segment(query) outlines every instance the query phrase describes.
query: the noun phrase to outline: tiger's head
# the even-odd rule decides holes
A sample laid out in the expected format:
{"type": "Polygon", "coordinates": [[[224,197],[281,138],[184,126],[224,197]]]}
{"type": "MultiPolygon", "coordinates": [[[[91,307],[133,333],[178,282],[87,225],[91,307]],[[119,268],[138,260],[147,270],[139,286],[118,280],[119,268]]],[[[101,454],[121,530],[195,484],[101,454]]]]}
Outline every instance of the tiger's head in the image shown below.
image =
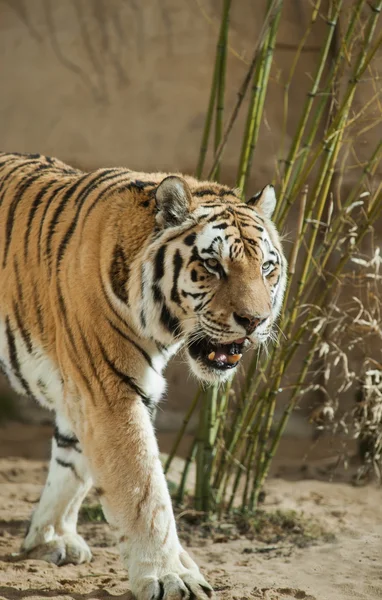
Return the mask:
{"type": "Polygon", "coordinates": [[[184,345],[192,371],[202,380],[213,382],[225,380],[234,372],[246,347],[255,347],[269,339],[281,308],[286,282],[286,262],[276,228],[270,220],[276,203],[274,188],[270,184],[246,203],[242,203],[233,190],[212,184],[213,189],[197,188],[192,191],[186,180],[177,176],[168,176],[160,183],[155,192],[157,231],[149,247],[141,269],[141,305],[140,324],[142,329],[164,345],[169,345],[176,340],[184,345]]]}

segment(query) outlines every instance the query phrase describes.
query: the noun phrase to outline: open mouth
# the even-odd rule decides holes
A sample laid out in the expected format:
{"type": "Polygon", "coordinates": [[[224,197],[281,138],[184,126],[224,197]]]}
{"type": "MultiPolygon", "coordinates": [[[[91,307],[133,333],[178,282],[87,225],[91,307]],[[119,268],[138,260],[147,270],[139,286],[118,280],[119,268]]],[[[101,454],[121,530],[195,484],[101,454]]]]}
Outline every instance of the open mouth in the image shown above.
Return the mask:
{"type": "Polygon", "coordinates": [[[241,338],[233,341],[234,342],[223,344],[216,343],[207,338],[203,338],[203,339],[193,342],[188,345],[189,352],[192,358],[201,360],[206,365],[210,368],[225,370],[235,368],[241,360],[245,338],[241,338]]]}

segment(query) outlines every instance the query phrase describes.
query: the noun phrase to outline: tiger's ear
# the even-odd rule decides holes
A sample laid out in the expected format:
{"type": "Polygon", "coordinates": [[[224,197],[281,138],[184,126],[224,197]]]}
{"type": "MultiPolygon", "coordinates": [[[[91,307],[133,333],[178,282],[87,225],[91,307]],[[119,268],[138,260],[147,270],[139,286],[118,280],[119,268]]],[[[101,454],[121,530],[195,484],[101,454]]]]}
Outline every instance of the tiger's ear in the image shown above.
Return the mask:
{"type": "Polygon", "coordinates": [[[273,185],[266,185],[263,189],[248,200],[247,204],[253,208],[259,209],[266,217],[271,218],[275,208],[276,204],[276,198],[275,191],[273,185]]]}
{"type": "Polygon", "coordinates": [[[158,225],[162,227],[167,227],[176,226],[182,224],[189,214],[191,210],[192,196],[189,186],[185,180],[177,176],[168,176],[161,182],[157,188],[155,195],[156,204],[158,211],[156,218],[158,225]]]}

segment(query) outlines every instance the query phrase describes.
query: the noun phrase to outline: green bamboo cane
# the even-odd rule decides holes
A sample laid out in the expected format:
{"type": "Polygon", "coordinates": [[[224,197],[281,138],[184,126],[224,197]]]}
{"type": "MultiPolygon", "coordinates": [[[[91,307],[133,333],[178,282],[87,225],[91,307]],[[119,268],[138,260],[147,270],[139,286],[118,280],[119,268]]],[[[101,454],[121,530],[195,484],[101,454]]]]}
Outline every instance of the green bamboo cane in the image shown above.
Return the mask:
{"type": "Polygon", "coordinates": [[[263,396],[260,396],[255,403],[252,404],[251,411],[247,411],[241,423],[237,428],[236,433],[230,445],[225,452],[225,460],[220,470],[216,475],[214,483],[214,487],[217,491],[216,497],[218,502],[223,502],[225,497],[226,491],[231,473],[235,462],[239,464],[240,462],[237,457],[241,455],[243,447],[246,442],[248,433],[251,427],[255,422],[259,413],[262,409],[263,396]]]}
{"type": "MultiPolygon", "coordinates": [[[[241,192],[242,197],[244,197],[244,186],[246,167],[248,159],[250,143],[253,135],[255,120],[255,114],[257,110],[260,91],[260,82],[262,78],[262,73],[265,57],[265,47],[261,49],[257,66],[254,75],[251,90],[251,94],[243,140],[236,183],[241,192]]],[[[266,45],[268,37],[267,37],[265,43],[266,45]]]]}
{"type": "MultiPolygon", "coordinates": [[[[342,4],[342,0],[336,2],[330,2],[330,6],[327,21],[328,29],[326,38],[322,46],[320,56],[316,73],[311,90],[308,93],[305,102],[302,115],[297,129],[297,133],[292,143],[291,149],[285,162],[285,172],[282,181],[280,193],[280,197],[283,198],[285,193],[292,170],[293,165],[297,155],[315,98],[317,94],[332,42],[334,31],[340,12],[342,4]]],[[[276,211],[275,219],[278,213],[276,211]]]]}
{"type": "MultiPolygon", "coordinates": [[[[290,180],[284,183],[284,195],[283,202],[277,205],[274,217],[281,228],[284,223],[285,219],[288,210],[293,200],[293,194],[291,190],[295,187],[295,183],[306,164],[307,160],[318,130],[324,111],[331,99],[331,90],[338,77],[339,70],[344,61],[346,54],[347,47],[354,33],[355,26],[358,21],[361,9],[364,4],[363,0],[358,1],[352,12],[351,17],[338,54],[330,71],[327,82],[322,93],[312,124],[309,134],[302,148],[300,148],[301,145],[295,137],[292,149],[295,144],[295,157],[289,167],[290,180]],[[297,158],[297,150],[299,150],[299,154],[297,158]]],[[[298,129],[298,135],[300,135],[300,129],[298,129]]],[[[301,179],[305,181],[306,177],[301,179]]]]}
{"type": "MultiPolygon", "coordinates": [[[[343,133],[353,97],[353,95],[348,95],[348,102],[347,106],[343,108],[341,115],[341,119],[338,124],[338,130],[336,133],[336,137],[332,137],[327,147],[327,152],[322,164],[321,175],[319,176],[315,186],[313,197],[310,203],[312,209],[307,213],[310,219],[312,211],[319,194],[321,195],[321,200],[315,217],[317,221],[321,220],[322,214],[334,171],[334,167],[339,152],[343,133]]],[[[318,232],[318,228],[316,226],[313,230],[304,265],[302,276],[298,284],[298,288],[291,314],[291,321],[293,322],[299,305],[306,281],[310,265],[310,261],[313,253],[313,248],[315,244],[318,232]]],[[[358,69],[354,72],[358,74],[358,69]]]]}
{"type": "Polygon", "coordinates": [[[201,390],[199,387],[190,406],[188,411],[185,416],[181,427],[178,433],[170,453],[168,457],[164,466],[164,473],[167,473],[171,465],[173,459],[176,454],[177,450],[185,432],[191,418],[191,417],[196,409],[201,394],[201,390]]]}
{"type": "MultiPolygon", "coordinates": [[[[370,225],[378,219],[382,214],[382,205],[381,198],[376,196],[372,205],[371,209],[368,214],[368,219],[359,227],[356,238],[355,246],[358,247],[362,241],[363,238],[369,229],[370,225]]],[[[325,305],[327,296],[330,292],[333,285],[337,282],[339,275],[353,252],[352,248],[343,255],[331,277],[330,281],[327,280],[325,288],[316,300],[316,303],[319,307],[325,305]]],[[[298,331],[294,336],[294,345],[283,353],[281,360],[283,360],[285,368],[287,367],[293,357],[295,351],[298,346],[298,343],[305,331],[304,327],[300,327],[298,331]]],[[[274,387],[276,385],[271,383],[270,388],[274,387]]]]}
{"type": "Polygon", "coordinates": [[[260,65],[258,79],[253,89],[253,97],[248,114],[247,122],[248,140],[244,139],[245,146],[243,146],[242,155],[242,160],[240,164],[237,185],[242,190],[242,194],[245,196],[250,175],[253,155],[257,142],[264,109],[265,100],[267,91],[273,56],[274,48],[281,16],[283,2],[280,2],[276,9],[264,46],[264,53],[260,65]]]}
{"type": "MultiPolygon", "coordinates": [[[[221,24],[221,28],[218,45],[219,61],[219,67],[217,85],[217,94],[216,111],[215,130],[214,151],[216,151],[221,141],[223,129],[224,105],[224,100],[226,81],[227,48],[228,42],[229,16],[230,16],[231,0],[224,0],[221,24]]],[[[216,165],[211,177],[213,179],[219,180],[220,176],[220,160],[216,165]]]]}
{"type": "MultiPolygon", "coordinates": [[[[294,407],[300,390],[308,369],[313,357],[319,339],[318,335],[315,342],[312,347],[306,360],[294,393],[282,418],[276,433],[271,447],[267,457],[263,464],[260,476],[254,489],[254,502],[256,502],[257,495],[261,488],[268,472],[270,463],[276,450],[289,417],[294,407]]],[[[380,202],[381,199],[376,196],[372,204],[370,212],[372,219],[378,219],[382,214],[382,205],[380,202]]],[[[337,282],[337,278],[339,273],[347,262],[350,256],[343,256],[332,278],[332,283],[337,282]]],[[[369,226],[367,221],[358,234],[356,245],[359,246],[369,226]]],[[[318,303],[320,305],[325,302],[325,298],[332,286],[328,285],[318,303]]]]}
{"type": "Polygon", "coordinates": [[[210,178],[214,172],[217,164],[219,163],[235,122],[239,113],[249,85],[253,77],[259,56],[259,50],[262,46],[271,20],[278,5],[281,0],[271,0],[270,7],[264,20],[262,26],[249,67],[244,79],[239,89],[237,101],[229,118],[223,134],[222,139],[215,153],[213,163],[209,172],[208,178],[210,178]]]}
{"type": "Polygon", "coordinates": [[[213,116],[218,87],[222,81],[221,77],[222,61],[222,39],[224,35],[224,31],[228,31],[229,13],[231,1],[225,0],[223,7],[220,30],[216,52],[214,69],[210,94],[207,112],[204,127],[196,172],[196,177],[200,179],[202,177],[204,165],[208,148],[209,137],[213,120],[213,116]]]}
{"type": "MultiPolygon", "coordinates": [[[[242,512],[246,511],[248,504],[248,496],[251,479],[253,476],[253,466],[255,459],[257,451],[258,439],[254,437],[250,436],[249,441],[249,447],[247,463],[247,467],[245,484],[242,496],[241,508],[242,512]]],[[[233,505],[233,499],[232,502],[227,509],[230,510],[233,505]]]]}
{"type": "Polygon", "coordinates": [[[208,514],[210,512],[212,499],[211,488],[211,471],[213,447],[212,442],[213,426],[216,407],[216,400],[218,391],[216,386],[209,389],[206,395],[205,401],[200,412],[200,420],[197,439],[198,445],[196,459],[196,474],[195,505],[197,510],[202,510],[208,514]]]}
{"type": "MultiPolygon", "coordinates": [[[[343,218],[346,213],[348,208],[359,194],[365,180],[369,175],[374,173],[382,157],[382,141],[379,141],[371,157],[363,169],[363,171],[358,184],[354,186],[340,212],[334,220],[332,224],[332,230],[331,241],[327,240],[326,247],[322,244],[318,250],[316,257],[316,260],[320,260],[320,268],[324,270],[329,259],[333,253],[338,242],[338,237],[341,227],[343,224],[343,218]]],[[[307,302],[312,293],[315,283],[313,279],[314,275],[313,269],[309,274],[305,287],[304,296],[304,302],[307,302]]]]}
{"type": "Polygon", "coordinates": [[[277,428],[270,448],[262,465],[262,470],[259,474],[259,476],[254,479],[254,483],[249,504],[249,510],[253,511],[257,507],[259,494],[263,486],[266,476],[268,472],[270,463],[277,449],[283,433],[290,416],[295,406],[298,396],[300,390],[312,360],[315,349],[314,345],[304,362],[304,366],[301,372],[296,389],[292,396],[277,428]]]}
{"type": "Polygon", "coordinates": [[[175,500],[176,504],[179,505],[183,503],[184,498],[185,488],[189,472],[190,467],[195,457],[197,449],[197,443],[195,438],[189,452],[187,456],[182,474],[180,483],[177,492],[175,500]]]}
{"type": "Polygon", "coordinates": [[[297,181],[290,195],[283,204],[283,215],[279,216],[278,223],[283,222],[283,218],[292,202],[291,198],[299,192],[310,174],[318,158],[325,149],[327,145],[331,143],[332,138],[337,136],[340,129],[343,118],[343,114],[349,110],[359,81],[375,56],[382,43],[382,34],[378,39],[376,43],[369,49],[376,26],[378,18],[382,8],[382,2],[379,2],[378,6],[369,21],[367,29],[366,41],[362,50],[359,55],[354,74],[348,86],[344,96],[337,111],[337,114],[322,141],[318,143],[317,147],[311,155],[309,160],[301,171],[297,181]]]}
{"type": "Polygon", "coordinates": [[[284,87],[283,118],[280,146],[279,152],[280,156],[284,156],[285,141],[289,108],[289,89],[295,73],[299,59],[300,59],[303,49],[315,23],[319,14],[321,3],[322,0],[317,0],[316,4],[313,6],[313,10],[310,22],[297,48],[288,76],[287,80],[284,87]]]}

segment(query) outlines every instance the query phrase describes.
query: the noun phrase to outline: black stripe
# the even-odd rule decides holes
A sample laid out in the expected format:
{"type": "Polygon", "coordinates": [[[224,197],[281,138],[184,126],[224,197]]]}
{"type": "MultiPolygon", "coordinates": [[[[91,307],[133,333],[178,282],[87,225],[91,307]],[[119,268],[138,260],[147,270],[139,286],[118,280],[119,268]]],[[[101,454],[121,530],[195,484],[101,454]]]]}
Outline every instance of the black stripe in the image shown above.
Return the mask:
{"type": "MultiPolygon", "coordinates": [[[[186,234],[195,228],[195,223],[192,224],[192,225],[188,227],[184,230],[176,233],[175,234],[168,237],[166,237],[167,231],[166,229],[162,230],[159,230],[154,237],[155,240],[157,240],[161,238],[161,237],[165,237],[164,241],[165,245],[166,244],[179,238],[186,234]]],[[[199,223],[203,222],[203,217],[199,218],[199,223]]]]}
{"type": "Polygon", "coordinates": [[[24,242],[24,260],[27,261],[29,240],[32,226],[32,222],[38,208],[42,202],[42,200],[47,191],[49,191],[52,186],[52,184],[57,183],[57,180],[53,180],[40,189],[33,202],[28,216],[27,228],[26,230],[24,242]]]}
{"type": "Polygon", "coordinates": [[[42,311],[39,300],[38,295],[37,289],[37,285],[38,284],[34,283],[33,290],[33,296],[36,314],[37,316],[37,324],[41,335],[42,334],[44,333],[44,328],[42,311]]]}
{"type": "Polygon", "coordinates": [[[194,312],[198,312],[204,309],[212,301],[213,297],[209,297],[211,298],[207,298],[207,299],[203,304],[203,302],[196,305],[195,306],[194,310],[196,311],[194,312]]]}
{"type": "Polygon", "coordinates": [[[204,298],[207,294],[207,292],[202,292],[196,293],[188,292],[184,290],[182,290],[182,295],[185,297],[190,296],[195,299],[200,298],[200,299],[204,298]]]}
{"type": "Polygon", "coordinates": [[[196,237],[196,232],[194,232],[189,234],[185,237],[184,242],[187,246],[191,246],[194,244],[196,237]]]}
{"type": "Polygon", "coordinates": [[[69,448],[74,450],[79,453],[82,453],[81,448],[76,447],[79,442],[78,438],[74,435],[69,436],[62,434],[56,425],[54,432],[54,438],[58,447],[67,449],[69,448]]]}
{"type": "Polygon", "coordinates": [[[135,189],[140,191],[145,189],[147,187],[154,186],[158,185],[156,183],[152,181],[147,181],[136,180],[129,182],[127,185],[122,188],[125,192],[125,190],[131,191],[129,190],[135,189]]]}
{"type": "Polygon", "coordinates": [[[220,236],[216,236],[212,241],[209,247],[207,248],[201,249],[201,252],[208,253],[210,253],[209,254],[214,252],[214,246],[218,241],[223,242],[223,240],[221,236],[219,235],[220,236]]]}
{"type": "MultiPolygon", "coordinates": [[[[17,170],[21,169],[26,166],[32,164],[38,164],[38,161],[34,160],[31,161],[19,163],[4,176],[1,181],[0,188],[0,192],[1,192],[5,186],[5,188],[0,197],[0,207],[2,203],[4,198],[7,191],[7,187],[6,189],[5,185],[7,182],[17,170]]],[[[4,164],[8,165],[8,161],[6,162],[2,164],[4,164]]]]}
{"type": "Polygon", "coordinates": [[[35,181],[41,177],[41,172],[39,171],[46,169],[48,165],[39,165],[36,170],[38,172],[36,176],[35,171],[33,175],[26,180],[22,180],[17,188],[17,190],[8,209],[7,219],[6,224],[6,234],[4,251],[3,260],[3,268],[5,268],[12,235],[15,217],[16,209],[24,194],[27,190],[35,181]]]}
{"type": "Polygon", "coordinates": [[[198,197],[202,197],[206,195],[212,195],[220,197],[222,197],[226,195],[234,195],[233,191],[228,189],[221,189],[217,191],[212,189],[213,188],[203,188],[205,189],[200,189],[193,192],[193,195],[198,197]]]}
{"type": "Polygon", "coordinates": [[[15,314],[16,320],[17,325],[25,344],[27,348],[28,353],[31,354],[33,349],[30,333],[27,331],[23,323],[17,303],[13,300],[13,309],[15,314]]]}
{"type": "Polygon", "coordinates": [[[183,259],[178,249],[177,249],[174,255],[173,260],[173,265],[174,269],[173,274],[173,281],[171,293],[171,300],[179,305],[181,301],[178,290],[178,281],[179,277],[183,264],[183,259]]]}
{"type": "Polygon", "coordinates": [[[112,371],[122,382],[126,384],[142,399],[143,403],[149,407],[152,405],[152,401],[150,397],[147,396],[137,384],[134,378],[130,377],[127,373],[120,371],[113,362],[109,359],[103,346],[98,338],[98,343],[103,357],[106,363],[112,371]]]}
{"type": "Polygon", "coordinates": [[[65,192],[62,198],[58,204],[55,210],[52,218],[49,224],[47,233],[46,238],[46,253],[50,265],[51,252],[51,248],[53,236],[61,214],[65,208],[68,202],[73,196],[77,190],[83,182],[88,176],[88,174],[85,174],[74,182],[65,192]]]}
{"type": "Polygon", "coordinates": [[[40,378],[39,378],[37,382],[37,386],[40,392],[44,397],[44,399],[50,403],[51,404],[53,404],[53,401],[49,396],[47,392],[47,386],[45,382],[40,378]]]}
{"type": "Polygon", "coordinates": [[[69,462],[64,461],[58,458],[56,458],[56,463],[62,467],[69,468],[72,472],[76,478],[78,480],[82,482],[83,482],[83,480],[79,475],[76,470],[73,464],[69,462]]]}
{"type": "Polygon", "coordinates": [[[125,322],[115,309],[112,304],[110,300],[106,290],[104,284],[102,277],[100,275],[99,279],[101,284],[102,291],[106,302],[113,314],[118,320],[126,326],[127,326],[125,322]]]}
{"type": "Polygon", "coordinates": [[[127,285],[130,271],[128,266],[126,257],[122,247],[120,245],[116,245],[114,250],[109,272],[111,287],[114,293],[123,303],[128,304],[128,296],[127,285]]]}
{"type": "Polygon", "coordinates": [[[162,292],[158,284],[156,283],[155,283],[152,285],[152,289],[154,300],[157,303],[163,302],[162,301],[164,297],[162,292]]]}
{"type": "MultiPolygon", "coordinates": [[[[91,180],[80,192],[75,201],[77,208],[75,215],[60,244],[58,249],[56,263],[56,268],[58,269],[68,244],[76,228],[82,207],[90,193],[103,182],[116,176],[114,172],[111,176],[110,174],[111,169],[106,171],[96,172],[96,177],[91,180]]],[[[92,175],[90,173],[86,176],[92,175]]]]}
{"type": "MultiPolygon", "coordinates": [[[[65,331],[70,341],[73,350],[78,360],[80,358],[78,352],[68,318],[65,304],[59,284],[57,286],[57,293],[59,306],[64,323],[65,327],[65,331]]],[[[77,361],[77,366],[87,383],[89,390],[92,390],[89,382],[85,376],[79,368],[79,365],[77,361]]]]}
{"type": "Polygon", "coordinates": [[[181,332],[180,322],[178,318],[172,315],[167,306],[163,304],[160,316],[160,320],[162,324],[168,331],[174,335],[179,335],[181,332]]]}
{"type": "Polygon", "coordinates": [[[188,263],[188,267],[192,262],[199,261],[197,262],[201,262],[203,261],[199,254],[196,246],[194,246],[188,263]]]}
{"type": "Polygon", "coordinates": [[[6,335],[9,353],[9,356],[12,368],[15,375],[19,380],[21,385],[28,396],[32,396],[30,388],[27,382],[24,378],[21,373],[21,368],[18,359],[15,338],[12,331],[10,326],[9,317],[7,316],[5,320],[6,324],[6,335]]]}
{"type": "Polygon", "coordinates": [[[243,240],[253,247],[257,246],[260,244],[255,239],[251,238],[249,238],[242,236],[241,240],[242,239],[243,240]]]}
{"type": "MultiPolygon", "coordinates": [[[[104,394],[107,394],[102,380],[99,376],[96,366],[94,362],[91,350],[84,334],[77,319],[77,329],[80,334],[82,342],[85,348],[87,358],[89,362],[94,377],[104,394]]],[[[94,394],[90,394],[92,395],[93,402],[95,401],[94,394]]],[[[91,390],[90,382],[87,387],[91,390]]]]}
{"type": "Polygon", "coordinates": [[[143,329],[147,328],[146,327],[146,319],[144,311],[144,304],[143,300],[145,295],[145,285],[144,270],[144,266],[142,263],[141,270],[141,294],[142,302],[140,314],[140,321],[143,329]]]}
{"type": "Polygon", "coordinates": [[[41,246],[43,226],[45,221],[45,218],[52,202],[55,198],[58,193],[67,186],[67,181],[52,190],[52,193],[45,200],[45,204],[43,213],[39,221],[39,229],[37,245],[38,247],[38,262],[41,263],[41,246]]]}
{"type": "Polygon", "coordinates": [[[154,279],[155,281],[159,281],[164,275],[164,265],[166,249],[166,245],[162,245],[158,250],[155,256],[154,261],[154,279]]]}
{"type": "Polygon", "coordinates": [[[131,343],[141,354],[144,358],[150,367],[155,371],[156,371],[152,363],[151,357],[149,355],[146,351],[133,340],[128,336],[119,328],[112,323],[108,318],[107,320],[109,324],[113,329],[116,332],[127,341],[131,343]]]}
{"type": "MultiPolygon", "coordinates": [[[[213,226],[212,229],[224,230],[230,226],[230,224],[228,223],[220,223],[218,224],[213,226]]],[[[221,218],[221,216],[218,217],[221,218]]]]}
{"type": "Polygon", "coordinates": [[[115,188],[118,192],[120,191],[124,191],[125,188],[131,184],[129,183],[122,185],[124,181],[125,175],[129,174],[129,170],[125,169],[122,171],[119,169],[109,169],[108,172],[114,171],[114,175],[108,177],[105,181],[111,179],[113,180],[107,187],[103,189],[97,197],[93,201],[87,210],[84,217],[84,221],[88,218],[92,211],[96,208],[98,204],[109,192],[115,188]],[[116,182],[115,179],[119,179],[116,182]]]}
{"type": "Polygon", "coordinates": [[[21,282],[20,274],[18,264],[17,256],[15,254],[14,257],[13,263],[16,282],[16,288],[18,300],[24,310],[23,292],[21,282]]]}

